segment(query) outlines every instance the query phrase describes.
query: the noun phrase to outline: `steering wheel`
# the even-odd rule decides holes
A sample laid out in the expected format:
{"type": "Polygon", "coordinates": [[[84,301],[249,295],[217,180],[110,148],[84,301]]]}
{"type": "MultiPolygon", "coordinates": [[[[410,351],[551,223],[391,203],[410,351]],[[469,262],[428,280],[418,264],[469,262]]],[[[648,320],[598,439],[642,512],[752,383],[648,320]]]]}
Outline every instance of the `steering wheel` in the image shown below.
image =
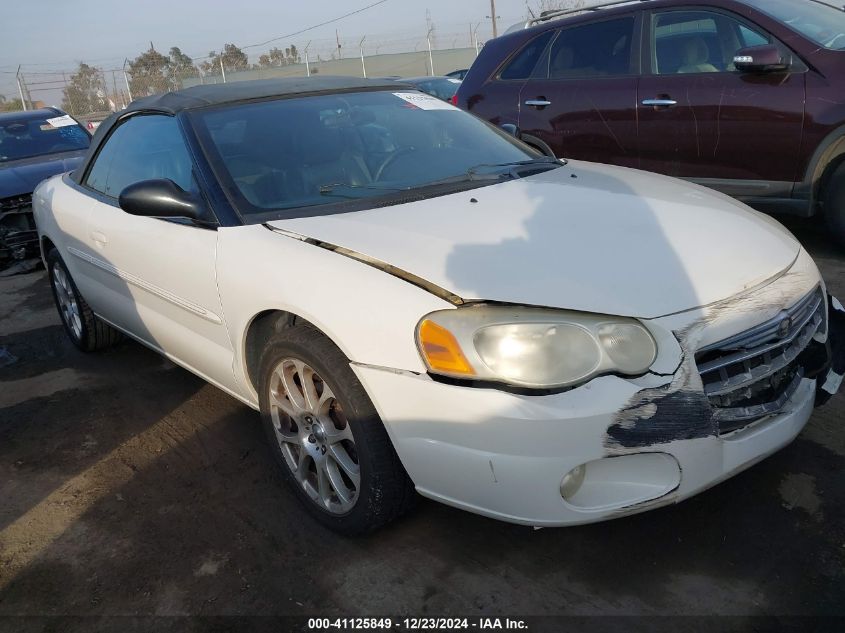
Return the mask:
{"type": "Polygon", "coordinates": [[[390,154],[375,171],[374,180],[375,182],[379,182],[385,169],[391,165],[400,157],[416,151],[415,147],[410,146],[401,148],[390,154]]]}

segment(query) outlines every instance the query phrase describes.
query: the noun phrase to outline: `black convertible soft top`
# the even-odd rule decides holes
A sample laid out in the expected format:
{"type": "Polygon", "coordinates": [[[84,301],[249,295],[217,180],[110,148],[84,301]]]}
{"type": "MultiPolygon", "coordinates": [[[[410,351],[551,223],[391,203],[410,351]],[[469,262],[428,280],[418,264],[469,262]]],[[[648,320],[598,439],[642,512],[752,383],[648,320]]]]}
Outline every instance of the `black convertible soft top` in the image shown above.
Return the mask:
{"type": "Polygon", "coordinates": [[[266,99],[373,90],[387,90],[416,89],[412,86],[391,80],[333,76],[283,78],[200,85],[177,91],[136,99],[124,110],[112,114],[97,129],[88,152],[80,166],[70,175],[74,181],[80,182],[91,161],[116,121],[135,112],[156,112],[171,115],[188,110],[217,105],[266,99]]]}

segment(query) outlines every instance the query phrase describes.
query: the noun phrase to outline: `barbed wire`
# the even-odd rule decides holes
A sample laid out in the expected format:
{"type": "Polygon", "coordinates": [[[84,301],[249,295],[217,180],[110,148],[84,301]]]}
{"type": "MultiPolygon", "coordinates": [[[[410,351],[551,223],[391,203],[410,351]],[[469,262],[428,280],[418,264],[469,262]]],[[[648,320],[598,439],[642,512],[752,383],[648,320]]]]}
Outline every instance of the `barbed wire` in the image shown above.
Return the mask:
{"type": "MultiPolygon", "coordinates": [[[[468,66],[490,33],[490,22],[482,20],[464,23],[452,22],[439,27],[433,22],[428,32],[409,28],[371,34],[349,34],[305,40],[304,34],[383,4],[389,0],[378,0],[336,17],[287,34],[240,46],[228,44],[205,55],[187,56],[179,50],[177,59],[170,55],[176,47],[160,52],[152,48],[134,56],[101,58],[71,62],[67,64],[39,62],[0,66],[0,93],[6,96],[0,100],[0,109],[12,107],[20,101],[21,92],[29,107],[44,103],[59,104],[74,115],[123,107],[133,98],[211,81],[244,79],[256,77],[320,73],[359,74],[353,63],[361,66],[361,74],[366,74],[368,64],[372,73],[380,76],[432,74],[433,56],[444,54],[456,64],[468,66]],[[458,54],[448,57],[448,51],[462,51],[465,55],[458,54]]],[[[443,60],[434,70],[446,72],[452,62],[443,60]]]]}

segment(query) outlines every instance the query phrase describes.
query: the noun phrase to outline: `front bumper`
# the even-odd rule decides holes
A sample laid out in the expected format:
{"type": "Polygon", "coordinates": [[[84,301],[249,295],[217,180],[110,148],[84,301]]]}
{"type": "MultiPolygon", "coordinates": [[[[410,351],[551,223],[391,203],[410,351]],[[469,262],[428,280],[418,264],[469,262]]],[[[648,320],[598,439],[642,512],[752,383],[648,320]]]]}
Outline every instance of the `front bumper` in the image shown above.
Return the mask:
{"type": "Polygon", "coordinates": [[[631,380],[614,376],[601,377],[577,389],[554,395],[534,396],[441,383],[427,376],[353,364],[353,369],[371,397],[416,488],[423,495],[466,510],[505,521],[535,526],[558,526],[582,524],[614,518],[681,501],[724,480],[762,460],[794,440],[811,417],[818,390],[839,388],[845,357],[845,309],[839,314],[831,309],[826,350],[833,350],[831,367],[815,377],[802,378],[779,412],[731,433],[720,433],[702,392],[671,389],[685,370],[683,363],[671,377],[631,380]],[[565,499],[560,489],[563,478],[578,466],[585,466],[583,484],[577,493],[565,499]],[[636,408],[639,428],[626,423],[634,403],[644,403],[636,408]],[[665,391],[669,396],[652,411],[653,393],[665,391]]]}
{"type": "Polygon", "coordinates": [[[607,431],[615,424],[617,411],[636,395],[640,387],[618,377],[600,377],[581,389],[551,396],[535,397],[442,384],[426,377],[393,372],[357,365],[355,371],[375,403],[406,469],[420,494],[475,513],[510,522],[535,526],[561,526],[588,523],[631,514],[685,499],[741,471],[793,441],[812,414],[816,385],[814,380],[804,379],[782,413],[727,437],[707,436],[621,452],[608,450],[607,431]],[[561,481],[568,471],[587,463],[584,485],[569,503],[560,492],[561,481]]]}
{"type": "Polygon", "coordinates": [[[840,391],[845,375],[845,306],[836,298],[828,296],[828,307],[829,337],[827,344],[829,359],[826,372],[822,374],[818,382],[818,391],[816,399],[817,406],[824,404],[840,391]]]}

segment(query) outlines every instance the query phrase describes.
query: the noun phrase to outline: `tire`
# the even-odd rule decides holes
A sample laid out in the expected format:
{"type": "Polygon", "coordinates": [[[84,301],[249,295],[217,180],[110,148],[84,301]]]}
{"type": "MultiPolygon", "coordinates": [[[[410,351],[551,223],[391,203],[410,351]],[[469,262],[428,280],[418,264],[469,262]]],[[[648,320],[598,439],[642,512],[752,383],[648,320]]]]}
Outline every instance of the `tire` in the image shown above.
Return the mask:
{"type": "Polygon", "coordinates": [[[91,352],[108,348],[122,339],[122,335],[103,321],[96,317],[80,293],[61,257],[56,249],[52,247],[46,256],[47,270],[55,303],[61,320],[67,334],[76,347],[85,352],[91,352]]]}
{"type": "Polygon", "coordinates": [[[260,360],[259,399],[263,425],[272,451],[284,478],[310,514],[327,528],[344,535],[356,535],[370,532],[394,520],[412,507],[416,498],[415,490],[396,453],[383,424],[366,392],[350,367],[348,359],[330,340],[308,325],[300,324],[275,333],[266,344],[260,360]]]}
{"type": "Polygon", "coordinates": [[[823,200],[824,216],[833,238],[840,246],[845,247],[845,162],[834,171],[831,177],[823,200]]]}

